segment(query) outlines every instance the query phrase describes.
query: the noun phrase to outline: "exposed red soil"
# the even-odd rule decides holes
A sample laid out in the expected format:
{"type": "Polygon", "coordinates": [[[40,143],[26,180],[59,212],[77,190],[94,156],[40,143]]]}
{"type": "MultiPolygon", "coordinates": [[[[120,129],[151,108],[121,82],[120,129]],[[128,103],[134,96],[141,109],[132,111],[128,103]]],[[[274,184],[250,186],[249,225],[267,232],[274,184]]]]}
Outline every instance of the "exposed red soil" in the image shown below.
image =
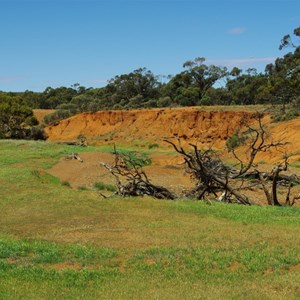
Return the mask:
{"type": "Polygon", "coordinates": [[[242,119],[250,121],[254,118],[254,112],[212,111],[207,111],[192,107],[194,108],[138,110],[126,111],[101,111],[94,113],[85,113],[71,117],[47,128],[46,131],[51,141],[65,141],[76,140],[79,135],[84,135],[90,143],[99,144],[113,142],[124,144],[136,144],[138,145],[156,143],[161,144],[165,137],[176,136],[181,136],[185,141],[201,143],[205,146],[213,144],[217,148],[222,148],[227,138],[233,134],[242,119]]]}
{"type": "MultiPolygon", "coordinates": [[[[197,107],[188,108],[140,110],[124,111],[101,111],[94,113],[85,113],[77,115],[62,121],[55,125],[45,128],[50,141],[75,141],[79,135],[84,135],[90,144],[94,144],[98,145],[105,144],[129,145],[131,147],[139,146],[146,147],[155,143],[162,147],[166,147],[166,143],[162,142],[165,137],[177,136],[181,137],[183,143],[195,143],[200,147],[212,147],[218,149],[224,149],[227,138],[231,136],[238,128],[242,119],[246,120],[250,123],[255,121],[255,112],[231,111],[225,111],[225,108],[218,108],[214,111],[210,111],[197,107]]],[[[258,160],[272,163],[281,159],[285,153],[294,155],[290,161],[298,161],[300,158],[300,118],[284,122],[276,123],[271,123],[270,117],[266,116],[263,120],[267,127],[272,141],[282,141],[287,142],[284,149],[280,148],[264,153],[259,153],[258,160]]],[[[244,155],[245,151],[245,147],[239,151],[244,155]]]]}
{"type": "Polygon", "coordinates": [[[33,111],[34,115],[40,124],[42,122],[44,117],[49,114],[55,112],[55,110],[49,109],[34,109],[33,111]]]}

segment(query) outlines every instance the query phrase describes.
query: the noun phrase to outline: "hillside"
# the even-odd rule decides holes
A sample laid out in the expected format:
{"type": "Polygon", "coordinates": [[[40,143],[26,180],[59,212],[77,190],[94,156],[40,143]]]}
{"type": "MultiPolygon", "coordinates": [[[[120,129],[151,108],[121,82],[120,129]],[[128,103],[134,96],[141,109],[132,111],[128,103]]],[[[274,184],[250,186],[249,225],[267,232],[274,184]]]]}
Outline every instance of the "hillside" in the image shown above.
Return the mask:
{"type": "Polygon", "coordinates": [[[80,135],[84,135],[91,142],[96,144],[108,142],[113,142],[125,144],[130,143],[135,143],[139,145],[154,143],[160,144],[165,137],[176,136],[180,136],[184,139],[190,142],[197,142],[206,145],[212,144],[218,148],[224,146],[226,139],[234,133],[240,122],[244,118],[249,121],[254,117],[254,112],[213,111],[209,111],[194,107],[192,108],[168,109],[138,110],[124,111],[101,111],[94,113],[83,113],[62,121],[55,125],[51,126],[46,129],[50,141],[66,141],[75,140],[80,135]]]}
{"type": "MultiPolygon", "coordinates": [[[[254,122],[255,111],[247,108],[247,111],[241,111],[242,107],[238,110],[234,110],[230,107],[214,107],[210,108],[196,107],[190,107],[188,108],[160,109],[144,110],[118,111],[101,111],[93,113],[85,113],[73,116],[54,125],[46,128],[46,132],[49,137],[49,141],[75,141],[79,135],[84,135],[90,144],[98,145],[115,143],[119,145],[129,145],[132,147],[144,147],[146,148],[155,143],[162,147],[166,146],[163,140],[165,137],[176,136],[181,136],[183,141],[191,143],[196,143],[201,147],[206,147],[211,146],[217,149],[223,149],[227,138],[231,136],[238,128],[242,119],[246,119],[249,123],[254,122]]],[[[290,154],[296,154],[292,160],[298,160],[300,156],[296,153],[300,147],[299,131],[300,127],[300,118],[284,122],[276,123],[272,123],[269,116],[267,114],[264,121],[272,140],[278,140],[287,142],[285,149],[278,149],[268,153],[262,153],[257,159],[273,162],[282,156],[286,150],[290,154]]]]}

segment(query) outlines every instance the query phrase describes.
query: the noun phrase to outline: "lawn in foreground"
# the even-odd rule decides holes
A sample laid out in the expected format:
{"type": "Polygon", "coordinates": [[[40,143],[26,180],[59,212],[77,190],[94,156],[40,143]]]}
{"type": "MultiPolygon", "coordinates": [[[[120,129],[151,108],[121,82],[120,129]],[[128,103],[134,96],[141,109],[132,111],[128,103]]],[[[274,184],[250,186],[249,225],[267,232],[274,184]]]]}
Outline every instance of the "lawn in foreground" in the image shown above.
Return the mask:
{"type": "MultiPolygon", "coordinates": [[[[300,210],[296,208],[252,207],[218,204],[209,204],[193,201],[160,201],[149,198],[103,199],[94,190],[74,190],[60,183],[57,178],[47,175],[45,170],[71,149],[66,146],[35,142],[0,141],[0,181],[1,185],[0,196],[0,298],[7,299],[161,299],[213,299],[236,298],[292,299],[300,297],[300,210]]],[[[84,150],[96,151],[92,148],[84,150]]]]}

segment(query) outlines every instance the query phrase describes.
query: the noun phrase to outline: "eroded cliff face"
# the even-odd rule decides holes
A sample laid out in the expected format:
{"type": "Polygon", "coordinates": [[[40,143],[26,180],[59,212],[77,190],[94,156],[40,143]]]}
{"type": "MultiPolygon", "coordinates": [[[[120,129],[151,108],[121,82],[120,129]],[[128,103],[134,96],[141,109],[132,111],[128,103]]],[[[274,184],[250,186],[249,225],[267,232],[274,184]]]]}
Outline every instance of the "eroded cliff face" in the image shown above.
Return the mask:
{"type": "MultiPolygon", "coordinates": [[[[212,147],[215,149],[224,149],[227,138],[231,136],[240,126],[241,119],[257,127],[256,112],[226,111],[226,108],[217,108],[213,111],[204,110],[199,107],[192,108],[161,109],[143,110],[121,111],[101,111],[94,113],[85,113],[74,116],[46,129],[50,141],[76,141],[79,135],[84,135],[90,144],[102,145],[106,143],[133,147],[138,146],[143,146],[147,147],[151,144],[159,144],[160,148],[170,146],[162,140],[175,135],[181,137],[182,144],[190,143],[194,143],[203,148],[212,147]]],[[[289,161],[299,164],[300,158],[300,118],[278,123],[270,123],[270,116],[266,115],[262,121],[265,125],[268,138],[267,142],[279,142],[286,144],[282,147],[273,148],[268,151],[260,153],[257,157],[257,161],[263,161],[271,163],[277,162],[282,160],[283,155],[287,154],[290,156],[289,161]]],[[[247,143],[241,147],[237,151],[240,157],[246,157],[249,146],[247,143]]]]}
{"type": "Polygon", "coordinates": [[[184,140],[190,142],[207,145],[212,145],[217,148],[223,148],[227,138],[233,134],[240,125],[241,120],[245,120],[251,123],[254,119],[255,113],[249,112],[215,111],[205,111],[200,108],[182,108],[178,109],[163,109],[143,110],[121,111],[101,111],[94,113],[83,113],[62,121],[45,129],[50,141],[70,141],[75,140],[80,135],[84,135],[91,142],[98,144],[108,142],[113,142],[125,144],[130,143],[135,143],[141,145],[151,143],[162,143],[164,138],[174,136],[180,136],[184,140]]]}

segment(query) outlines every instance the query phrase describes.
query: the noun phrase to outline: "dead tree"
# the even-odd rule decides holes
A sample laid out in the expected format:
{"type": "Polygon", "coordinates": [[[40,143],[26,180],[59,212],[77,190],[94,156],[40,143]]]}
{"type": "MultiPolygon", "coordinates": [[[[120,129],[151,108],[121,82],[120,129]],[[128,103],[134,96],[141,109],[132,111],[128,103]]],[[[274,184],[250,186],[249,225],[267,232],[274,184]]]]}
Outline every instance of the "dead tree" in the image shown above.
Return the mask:
{"type": "Polygon", "coordinates": [[[102,162],[101,161],[101,165],[107,169],[115,178],[117,191],[116,193],[122,197],[131,196],[139,196],[148,195],[154,197],[158,199],[168,199],[173,200],[177,197],[165,187],[152,184],[146,174],[142,167],[142,164],[134,159],[128,155],[124,153],[118,153],[114,148],[114,164],[112,165],[102,162]]]}
{"type": "Polygon", "coordinates": [[[251,205],[252,201],[245,195],[239,192],[242,186],[235,187],[230,183],[230,179],[234,177],[237,171],[225,165],[216,154],[213,150],[199,150],[196,145],[190,144],[192,151],[188,152],[182,147],[179,139],[177,146],[173,141],[167,140],[163,140],[172,145],[176,152],[183,156],[185,162],[187,167],[187,171],[196,182],[195,188],[188,192],[186,196],[195,198],[200,200],[211,194],[216,198],[218,197],[218,193],[221,192],[223,196],[220,200],[227,202],[234,202],[247,205],[251,205]]]}
{"type": "Polygon", "coordinates": [[[241,204],[250,205],[254,203],[247,195],[247,191],[255,189],[255,191],[259,192],[258,186],[262,188],[267,199],[268,205],[280,205],[277,194],[277,189],[280,181],[283,179],[288,183],[289,187],[286,199],[286,203],[294,203],[297,197],[294,197],[292,202],[289,201],[292,182],[299,179],[295,175],[289,176],[280,174],[288,169],[287,158],[281,163],[276,164],[271,173],[263,172],[259,171],[255,162],[258,153],[268,151],[272,148],[284,147],[287,144],[281,141],[273,142],[275,141],[268,142],[268,137],[262,122],[263,114],[257,112],[256,119],[257,126],[251,126],[242,120],[239,132],[243,129],[242,141],[247,141],[248,146],[246,158],[242,158],[236,153],[236,149],[233,147],[229,150],[237,161],[238,168],[228,167],[212,149],[206,150],[199,149],[196,145],[190,143],[191,151],[185,150],[181,145],[180,138],[176,137],[177,143],[167,139],[164,141],[172,145],[176,152],[183,157],[187,167],[187,172],[191,174],[196,183],[195,187],[187,193],[187,196],[199,199],[204,199],[211,194],[216,199],[226,202],[233,202],[241,204]],[[253,176],[256,180],[249,181],[248,178],[253,179],[253,176]],[[269,191],[270,185],[271,181],[271,188],[269,191]]]}
{"type": "Polygon", "coordinates": [[[229,150],[238,162],[239,166],[239,171],[235,177],[238,177],[248,172],[255,166],[254,161],[258,153],[262,152],[266,152],[273,148],[277,149],[280,147],[284,147],[287,143],[280,141],[275,141],[277,142],[272,141],[267,144],[267,133],[262,123],[263,113],[257,112],[255,118],[257,126],[252,126],[243,119],[240,123],[240,128],[244,127],[245,129],[243,132],[243,143],[247,142],[248,146],[247,153],[247,159],[245,160],[241,159],[237,154],[235,148],[233,147],[229,150]]]}
{"type": "Polygon", "coordinates": [[[288,167],[288,159],[289,158],[285,157],[284,161],[276,164],[273,168],[271,173],[265,173],[259,172],[259,180],[262,186],[264,192],[267,199],[268,205],[281,206],[283,205],[288,206],[293,206],[296,201],[300,199],[300,195],[294,196],[291,201],[291,189],[295,184],[299,184],[299,180],[297,176],[293,175],[289,176],[280,174],[282,172],[287,171],[288,167]],[[277,191],[279,183],[287,188],[285,200],[284,204],[280,204],[277,191]],[[268,185],[268,179],[272,183],[268,185]]]}
{"type": "Polygon", "coordinates": [[[245,129],[244,138],[242,139],[248,141],[248,156],[246,160],[242,160],[237,154],[234,148],[230,149],[230,150],[234,157],[239,163],[239,173],[232,178],[245,178],[253,176],[255,174],[259,181],[263,190],[269,205],[281,206],[281,205],[278,199],[277,190],[280,182],[284,181],[288,185],[288,189],[285,203],[288,205],[293,205],[297,197],[294,197],[292,202],[289,201],[291,189],[294,183],[300,183],[299,179],[295,174],[288,176],[280,173],[287,171],[288,167],[288,157],[286,156],[284,147],[288,143],[281,141],[273,141],[267,142],[267,133],[262,123],[263,113],[256,113],[256,127],[250,125],[242,120],[241,124],[245,129]],[[284,155],[284,161],[276,163],[271,172],[260,172],[254,162],[254,161],[258,153],[270,151],[272,148],[283,153],[284,155]],[[268,186],[271,185],[270,190],[268,186]],[[267,183],[271,181],[271,184],[267,183]]]}

